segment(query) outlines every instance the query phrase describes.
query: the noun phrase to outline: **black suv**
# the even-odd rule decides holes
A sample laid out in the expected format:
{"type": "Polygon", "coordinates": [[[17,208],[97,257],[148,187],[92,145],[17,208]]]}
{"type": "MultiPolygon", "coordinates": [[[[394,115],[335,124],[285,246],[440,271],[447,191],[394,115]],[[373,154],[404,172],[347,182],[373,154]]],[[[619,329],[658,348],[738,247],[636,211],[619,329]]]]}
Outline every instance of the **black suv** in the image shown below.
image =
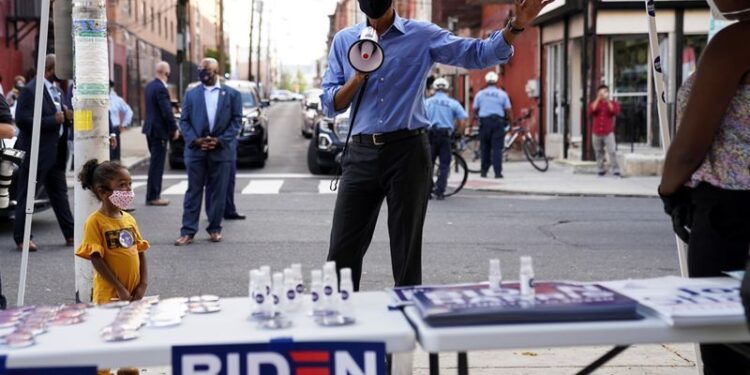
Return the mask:
{"type": "Polygon", "coordinates": [[[340,159],[347,136],[350,130],[349,110],[333,118],[323,117],[315,124],[312,137],[308,148],[307,161],[309,171],[314,174],[328,174],[335,173],[336,169],[340,163],[340,159]]]}

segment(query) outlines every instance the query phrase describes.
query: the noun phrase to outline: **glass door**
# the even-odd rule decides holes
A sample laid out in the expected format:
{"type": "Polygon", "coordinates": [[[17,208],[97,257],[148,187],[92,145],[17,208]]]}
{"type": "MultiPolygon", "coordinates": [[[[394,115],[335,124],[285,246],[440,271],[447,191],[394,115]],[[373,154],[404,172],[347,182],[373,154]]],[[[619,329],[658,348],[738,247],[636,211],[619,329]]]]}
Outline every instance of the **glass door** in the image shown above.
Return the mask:
{"type": "Polygon", "coordinates": [[[563,124],[565,117],[564,104],[563,79],[563,71],[565,64],[563,57],[562,43],[554,43],[546,47],[547,56],[546,67],[546,87],[547,87],[545,100],[547,130],[547,134],[561,134],[563,131],[563,124]]]}
{"type": "Polygon", "coordinates": [[[648,124],[649,67],[648,60],[648,39],[646,35],[611,38],[608,58],[610,77],[607,81],[611,82],[610,89],[612,97],[620,103],[621,112],[616,121],[615,134],[618,143],[647,143],[649,139],[648,124]]]}

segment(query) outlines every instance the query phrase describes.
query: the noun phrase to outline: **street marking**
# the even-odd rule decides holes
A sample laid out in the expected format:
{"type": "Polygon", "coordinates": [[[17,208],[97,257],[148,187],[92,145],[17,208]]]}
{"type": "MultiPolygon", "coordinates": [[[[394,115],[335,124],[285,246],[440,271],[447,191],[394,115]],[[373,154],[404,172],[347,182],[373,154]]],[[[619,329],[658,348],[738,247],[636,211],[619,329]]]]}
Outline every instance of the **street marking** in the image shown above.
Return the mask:
{"type": "Polygon", "coordinates": [[[163,195],[184,195],[186,192],[188,188],[188,182],[187,180],[183,180],[176,184],[171,186],[162,192],[163,195]]]}
{"type": "Polygon", "coordinates": [[[245,195],[270,194],[279,194],[281,188],[284,183],[284,180],[251,180],[247,186],[242,190],[242,194],[245,195]]]}
{"type": "Polygon", "coordinates": [[[321,194],[336,194],[336,191],[331,191],[330,186],[331,188],[331,180],[320,180],[318,187],[318,193],[321,194]]]}
{"type": "Polygon", "coordinates": [[[132,183],[132,190],[134,190],[140,187],[147,185],[147,184],[148,183],[144,182],[137,181],[132,183]]]}

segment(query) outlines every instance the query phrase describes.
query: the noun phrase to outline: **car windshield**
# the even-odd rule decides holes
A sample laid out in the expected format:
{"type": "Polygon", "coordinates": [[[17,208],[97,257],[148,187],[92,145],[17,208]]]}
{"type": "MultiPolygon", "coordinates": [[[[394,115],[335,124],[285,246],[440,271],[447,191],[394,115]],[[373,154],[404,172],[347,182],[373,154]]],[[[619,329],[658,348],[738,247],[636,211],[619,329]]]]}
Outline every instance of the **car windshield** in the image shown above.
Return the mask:
{"type": "Polygon", "coordinates": [[[251,107],[258,107],[255,97],[251,92],[243,91],[242,93],[241,91],[242,104],[244,108],[251,107]]]}

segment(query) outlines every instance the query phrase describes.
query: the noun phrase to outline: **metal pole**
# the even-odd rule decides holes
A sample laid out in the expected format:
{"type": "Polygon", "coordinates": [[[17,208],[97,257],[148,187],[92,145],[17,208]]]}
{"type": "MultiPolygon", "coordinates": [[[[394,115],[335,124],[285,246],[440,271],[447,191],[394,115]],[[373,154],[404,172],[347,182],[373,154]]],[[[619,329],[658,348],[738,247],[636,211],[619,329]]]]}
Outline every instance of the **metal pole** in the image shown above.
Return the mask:
{"type": "Polygon", "coordinates": [[[253,68],[252,70],[253,65],[252,61],[253,57],[253,31],[255,15],[255,0],[251,0],[250,28],[249,42],[248,67],[248,81],[253,81],[253,68]]]}
{"type": "Polygon", "coordinates": [[[263,17],[263,10],[264,4],[263,0],[260,0],[259,5],[258,39],[257,62],[257,68],[256,81],[259,88],[261,84],[261,65],[262,39],[263,17]]]}
{"type": "MultiPolygon", "coordinates": [[[[108,90],[109,68],[107,46],[106,0],[74,0],[73,21],[74,54],[76,90],[74,100],[75,115],[74,128],[75,171],[79,171],[88,160],[95,159],[102,161],[109,159],[109,95],[108,90]]],[[[99,207],[99,203],[90,192],[84,191],[80,184],[75,184],[75,242],[77,248],[83,237],[83,224],[88,216],[99,207]]],[[[90,262],[77,257],[75,263],[76,285],[76,301],[91,302],[92,284],[92,268],[90,262]]]]}
{"type": "Polygon", "coordinates": [[[23,306],[24,304],[28,265],[32,221],[37,181],[38,157],[40,140],[42,101],[45,88],[44,83],[44,73],[48,40],[50,0],[42,0],[41,4],[40,29],[39,33],[38,56],[36,71],[35,94],[31,150],[29,164],[29,177],[27,193],[22,256],[17,301],[17,306],[23,306]]]}

